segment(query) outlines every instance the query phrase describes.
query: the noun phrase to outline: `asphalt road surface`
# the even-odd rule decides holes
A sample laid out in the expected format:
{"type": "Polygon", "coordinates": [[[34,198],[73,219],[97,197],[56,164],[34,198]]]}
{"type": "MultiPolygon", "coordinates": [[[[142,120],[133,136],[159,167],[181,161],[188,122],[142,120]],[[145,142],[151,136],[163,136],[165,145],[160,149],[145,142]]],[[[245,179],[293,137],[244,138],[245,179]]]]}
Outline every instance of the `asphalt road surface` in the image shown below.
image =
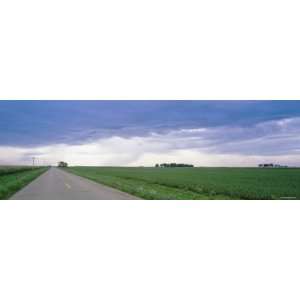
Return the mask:
{"type": "Polygon", "coordinates": [[[39,199],[44,200],[57,200],[86,199],[91,200],[95,199],[120,200],[139,199],[134,196],[117,190],[69,173],[56,168],[52,167],[28,185],[14,195],[13,195],[11,199],[20,199],[24,200],[31,199],[35,200],[39,199]]]}

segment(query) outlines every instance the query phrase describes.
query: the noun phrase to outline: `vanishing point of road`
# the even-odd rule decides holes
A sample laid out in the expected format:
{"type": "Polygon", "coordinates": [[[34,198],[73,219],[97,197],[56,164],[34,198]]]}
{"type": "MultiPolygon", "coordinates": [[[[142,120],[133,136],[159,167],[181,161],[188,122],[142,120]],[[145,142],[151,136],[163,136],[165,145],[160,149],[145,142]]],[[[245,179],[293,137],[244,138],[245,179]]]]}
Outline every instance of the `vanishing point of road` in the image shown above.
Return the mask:
{"type": "Polygon", "coordinates": [[[100,200],[104,199],[109,200],[122,200],[139,199],[134,196],[117,190],[81,177],[67,172],[57,168],[52,167],[44,173],[21,190],[14,194],[11,199],[22,200],[32,199],[33,200],[70,200],[72,199],[77,200],[81,199],[94,200],[100,200]]]}

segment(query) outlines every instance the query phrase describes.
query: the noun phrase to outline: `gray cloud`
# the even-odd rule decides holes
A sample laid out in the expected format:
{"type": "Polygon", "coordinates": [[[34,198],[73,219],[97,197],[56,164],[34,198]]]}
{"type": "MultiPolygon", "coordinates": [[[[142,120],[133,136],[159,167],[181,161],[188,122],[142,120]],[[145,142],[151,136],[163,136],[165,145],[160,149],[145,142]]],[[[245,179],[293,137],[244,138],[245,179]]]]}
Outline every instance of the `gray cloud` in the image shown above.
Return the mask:
{"type": "Polygon", "coordinates": [[[286,118],[281,120],[262,122],[249,127],[231,126],[222,126],[210,128],[194,128],[174,130],[162,133],[152,132],[145,136],[116,136],[104,137],[79,144],[70,145],[62,143],[53,144],[46,146],[20,147],[0,147],[0,164],[11,163],[31,163],[32,156],[36,156],[39,160],[53,164],[60,160],[67,160],[70,164],[89,165],[122,165],[126,166],[143,165],[152,165],[156,163],[175,161],[207,166],[252,166],[265,161],[300,166],[300,118],[286,118]]]}

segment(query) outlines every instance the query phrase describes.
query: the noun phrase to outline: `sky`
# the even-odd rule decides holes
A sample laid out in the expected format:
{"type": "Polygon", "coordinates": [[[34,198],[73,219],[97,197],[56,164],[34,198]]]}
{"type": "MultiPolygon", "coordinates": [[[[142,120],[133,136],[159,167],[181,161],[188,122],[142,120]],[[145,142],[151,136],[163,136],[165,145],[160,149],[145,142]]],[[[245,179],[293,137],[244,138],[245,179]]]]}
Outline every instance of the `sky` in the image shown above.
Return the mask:
{"type": "Polygon", "coordinates": [[[55,164],[62,159],[72,165],[137,166],[152,166],[157,163],[172,162],[193,164],[197,166],[255,166],[260,163],[273,163],[300,167],[300,101],[141,101],[13,101],[0,101],[0,165],[19,164],[32,164],[32,156],[38,164],[55,164]]]}

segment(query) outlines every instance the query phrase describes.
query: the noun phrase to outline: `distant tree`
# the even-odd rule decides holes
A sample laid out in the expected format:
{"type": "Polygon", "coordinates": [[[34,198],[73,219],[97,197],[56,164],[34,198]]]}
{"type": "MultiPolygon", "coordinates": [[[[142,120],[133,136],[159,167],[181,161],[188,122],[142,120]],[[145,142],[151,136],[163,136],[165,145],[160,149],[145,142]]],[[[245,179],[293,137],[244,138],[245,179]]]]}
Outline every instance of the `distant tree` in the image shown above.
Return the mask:
{"type": "Polygon", "coordinates": [[[58,163],[58,167],[68,167],[68,164],[65,162],[61,161],[58,163]]]}
{"type": "Polygon", "coordinates": [[[159,164],[155,164],[155,167],[159,167],[159,164]]]}

